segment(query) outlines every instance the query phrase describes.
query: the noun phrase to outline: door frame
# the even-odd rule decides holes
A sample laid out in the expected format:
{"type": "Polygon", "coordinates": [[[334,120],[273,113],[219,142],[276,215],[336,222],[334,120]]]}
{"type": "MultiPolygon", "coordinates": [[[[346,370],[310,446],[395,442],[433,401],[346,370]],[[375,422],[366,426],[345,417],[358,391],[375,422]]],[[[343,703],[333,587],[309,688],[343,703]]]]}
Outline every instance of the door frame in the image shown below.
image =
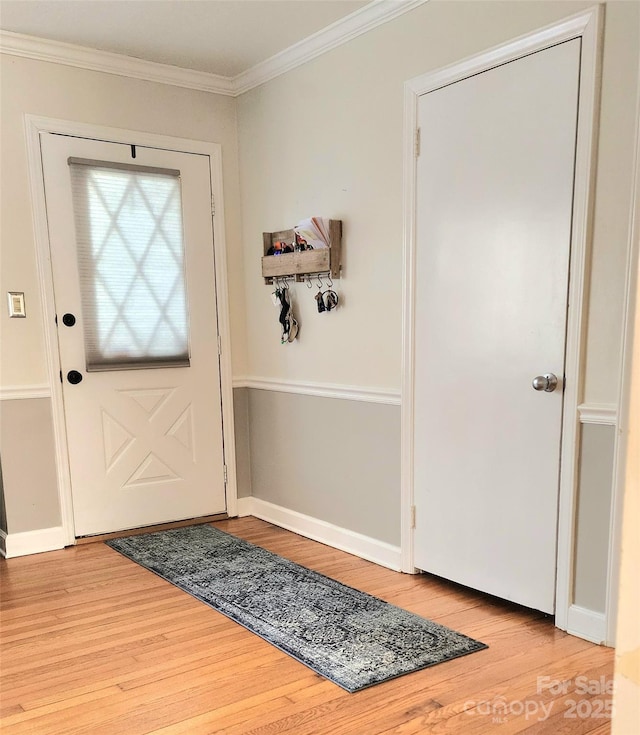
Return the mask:
{"type": "Polygon", "coordinates": [[[57,479],[63,533],[65,546],[76,544],[70,470],[62,388],[60,377],[60,364],[49,234],[47,222],[43,167],[41,152],[41,134],[52,133],[102,141],[204,155],[209,157],[211,178],[214,268],[218,329],[223,429],[223,448],[226,471],[226,512],[229,517],[237,515],[237,487],[235,451],[231,350],[222,168],[222,148],[220,144],[116,128],[99,126],[26,114],[25,128],[34,233],[35,237],[48,377],[52,407],[57,479]]]}
{"type": "Polygon", "coordinates": [[[406,82],[404,91],[403,274],[403,333],[401,423],[401,569],[415,574],[413,540],[415,513],[413,485],[414,443],[414,398],[415,394],[414,345],[416,228],[416,176],[420,134],[417,128],[418,99],[421,95],[562,42],[580,38],[581,46],[574,196],[571,230],[571,252],[566,344],[565,387],[562,422],[557,543],[557,563],[555,625],[565,631],[569,626],[570,608],[573,601],[574,542],[580,418],[578,409],[583,395],[587,298],[598,129],[599,91],[603,22],[603,6],[596,6],[588,10],[449,66],[424,74],[406,82]]]}

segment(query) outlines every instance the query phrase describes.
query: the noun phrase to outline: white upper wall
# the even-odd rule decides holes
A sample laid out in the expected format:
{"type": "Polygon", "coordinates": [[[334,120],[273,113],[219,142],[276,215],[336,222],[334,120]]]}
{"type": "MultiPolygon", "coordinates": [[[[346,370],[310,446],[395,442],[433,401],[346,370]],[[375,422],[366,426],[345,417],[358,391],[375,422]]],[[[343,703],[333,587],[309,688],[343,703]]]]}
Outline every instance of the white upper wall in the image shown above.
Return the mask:
{"type": "Polygon", "coordinates": [[[234,371],[243,372],[245,359],[243,271],[240,231],[239,190],[237,155],[236,103],[233,98],[2,54],[0,58],[1,70],[1,232],[2,240],[0,290],[3,299],[0,309],[1,350],[0,375],[3,387],[41,385],[47,382],[42,316],[31,210],[24,123],[25,113],[47,117],[218,143],[222,144],[226,229],[234,371]],[[25,292],[27,319],[9,319],[4,298],[8,290],[25,292]]]}
{"type": "MultiPolygon", "coordinates": [[[[9,290],[26,291],[27,320],[9,320],[6,308],[0,308],[1,351],[0,374],[3,386],[41,385],[47,381],[24,135],[24,113],[222,143],[234,375],[373,387],[395,391],[400,386],[402,283],[402,159],[403,83],[410,78],[477,53],[589,7],[587,2],[446,2],[432,1],[247,93],[238,99],[6,55],[1,55],[2,147],[2,265],[0,295],[9,290]],[[281,346],[277,313],[259,273],[263,231],[286,228],[310,214],[338,218],[344,221],[344,277],[336,284],[343,304],[335,313],[317,315],[314,293],[302,284],[295,285],[301,332],[297,343],[281,346]]],[[[586,400],[600,404],[616,401],[627,241],[640,23],[640,2],[612,2],[606,7],[602,102],[587,351],[586,400]]]]}
{"type": "MultiPolygon", "coordinates": [[[[248,351],[247,376],[398,390],[401,371],[403,82],[416,76],[468,57],[581,11],[593,3],[569,2],[446,2],[432,1],[238,98],[238,109],[248,351]],[[337,218],[344,221],[344,276],[337,284],[344,306],[332,314],[317,314],[313,293],[300,283],[295,286],[298,317],[301,325],[299,342],[281,346],[276,311],[271,305],[270,290],[261,280],[262,232],[288,228],[309,214],[337,218]]],[[[607,4],[603,76],[602,115],[586,377],[587,399],[594,402],[616,402],[628,226],[640,23],[640,4],[615,2],[607,4]]]]}

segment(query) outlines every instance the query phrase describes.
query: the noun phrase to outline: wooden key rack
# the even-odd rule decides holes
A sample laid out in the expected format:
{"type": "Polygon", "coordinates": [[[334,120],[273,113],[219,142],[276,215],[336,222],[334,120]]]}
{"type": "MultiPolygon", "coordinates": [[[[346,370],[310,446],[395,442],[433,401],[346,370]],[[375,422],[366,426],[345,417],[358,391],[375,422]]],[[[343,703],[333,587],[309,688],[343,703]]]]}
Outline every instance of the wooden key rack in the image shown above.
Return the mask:
{"type": "Polygon", "coordinates": [[[333,279],[340,278],[342,249],[342,220],[329,220],[330,247],[284,253],[277,255],[267,255],[276,242],[283,242],[294,248],[294,229],[272,232],[263,233],[262,275],[267,283],[272,283],[274,278],[294,277],[298,281],[303,281],[305,276],[325,273],[329,273],[333,279]]]}

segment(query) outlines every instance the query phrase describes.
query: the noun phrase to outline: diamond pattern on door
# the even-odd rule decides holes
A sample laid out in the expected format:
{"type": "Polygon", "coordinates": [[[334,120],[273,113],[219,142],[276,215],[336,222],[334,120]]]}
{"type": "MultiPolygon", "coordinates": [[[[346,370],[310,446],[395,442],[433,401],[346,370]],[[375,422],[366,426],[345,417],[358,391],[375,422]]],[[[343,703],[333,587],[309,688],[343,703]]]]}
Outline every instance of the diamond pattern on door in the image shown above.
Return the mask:
{"type": "Polygon", "coordinates": [[[124,390],[119,392],[133,399],[143,410],[149,414],[149,419],[152,419],[164,404],[175,391],[171,388],[162,388],[158,389],[150,389],[124,390]]]}
{"type": "Polygon", "coordinates": [[[133,436],[118,422],[103,409],[102,414],[102,421],[105,465],[107,472],[109,471],[135,440],[133,436]]]}
{"type": "Polygon", "coordinates": [[[145,458],[142,463],[138,466],[129,479],[124,485],[124,487],[132,487],[154,483],[181,479],[168,467],[151,452],[145,458]]]}
{"type": "Polygon", "coordinates": [[[184,448],[190,451],[194,462],[195,462],[195,445],[193,440],[194,432],[194,421],[192,408],[190,404],[173,425],[171,426],[166,435],[174,437],[184,448]]]}
{"type": "Polygon", "coordinates": [[[121,389],[114,392],[120,399],[110,402],[110,411],[101,408],[105,467],[117,487],[125,488],[184,479],[189,476],[195,462],[195,443],[194,413],[192,403],[179,400],[178,388],[173,387],[143,389],[121,389]]]}

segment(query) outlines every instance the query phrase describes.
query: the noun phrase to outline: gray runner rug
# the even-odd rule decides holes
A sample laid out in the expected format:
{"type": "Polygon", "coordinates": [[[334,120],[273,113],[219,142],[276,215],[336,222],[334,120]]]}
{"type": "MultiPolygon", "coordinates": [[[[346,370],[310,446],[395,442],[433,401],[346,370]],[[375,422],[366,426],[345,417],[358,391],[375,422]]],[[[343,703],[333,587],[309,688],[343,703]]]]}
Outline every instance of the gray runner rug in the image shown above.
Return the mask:
{"type": "Polygon", "coordinates": [[[206,524],[106,541],[109,546],[220,612],[349,692],[353,692],[393,678],[486,648],[484,644],[299,565],[206,524]]]}

